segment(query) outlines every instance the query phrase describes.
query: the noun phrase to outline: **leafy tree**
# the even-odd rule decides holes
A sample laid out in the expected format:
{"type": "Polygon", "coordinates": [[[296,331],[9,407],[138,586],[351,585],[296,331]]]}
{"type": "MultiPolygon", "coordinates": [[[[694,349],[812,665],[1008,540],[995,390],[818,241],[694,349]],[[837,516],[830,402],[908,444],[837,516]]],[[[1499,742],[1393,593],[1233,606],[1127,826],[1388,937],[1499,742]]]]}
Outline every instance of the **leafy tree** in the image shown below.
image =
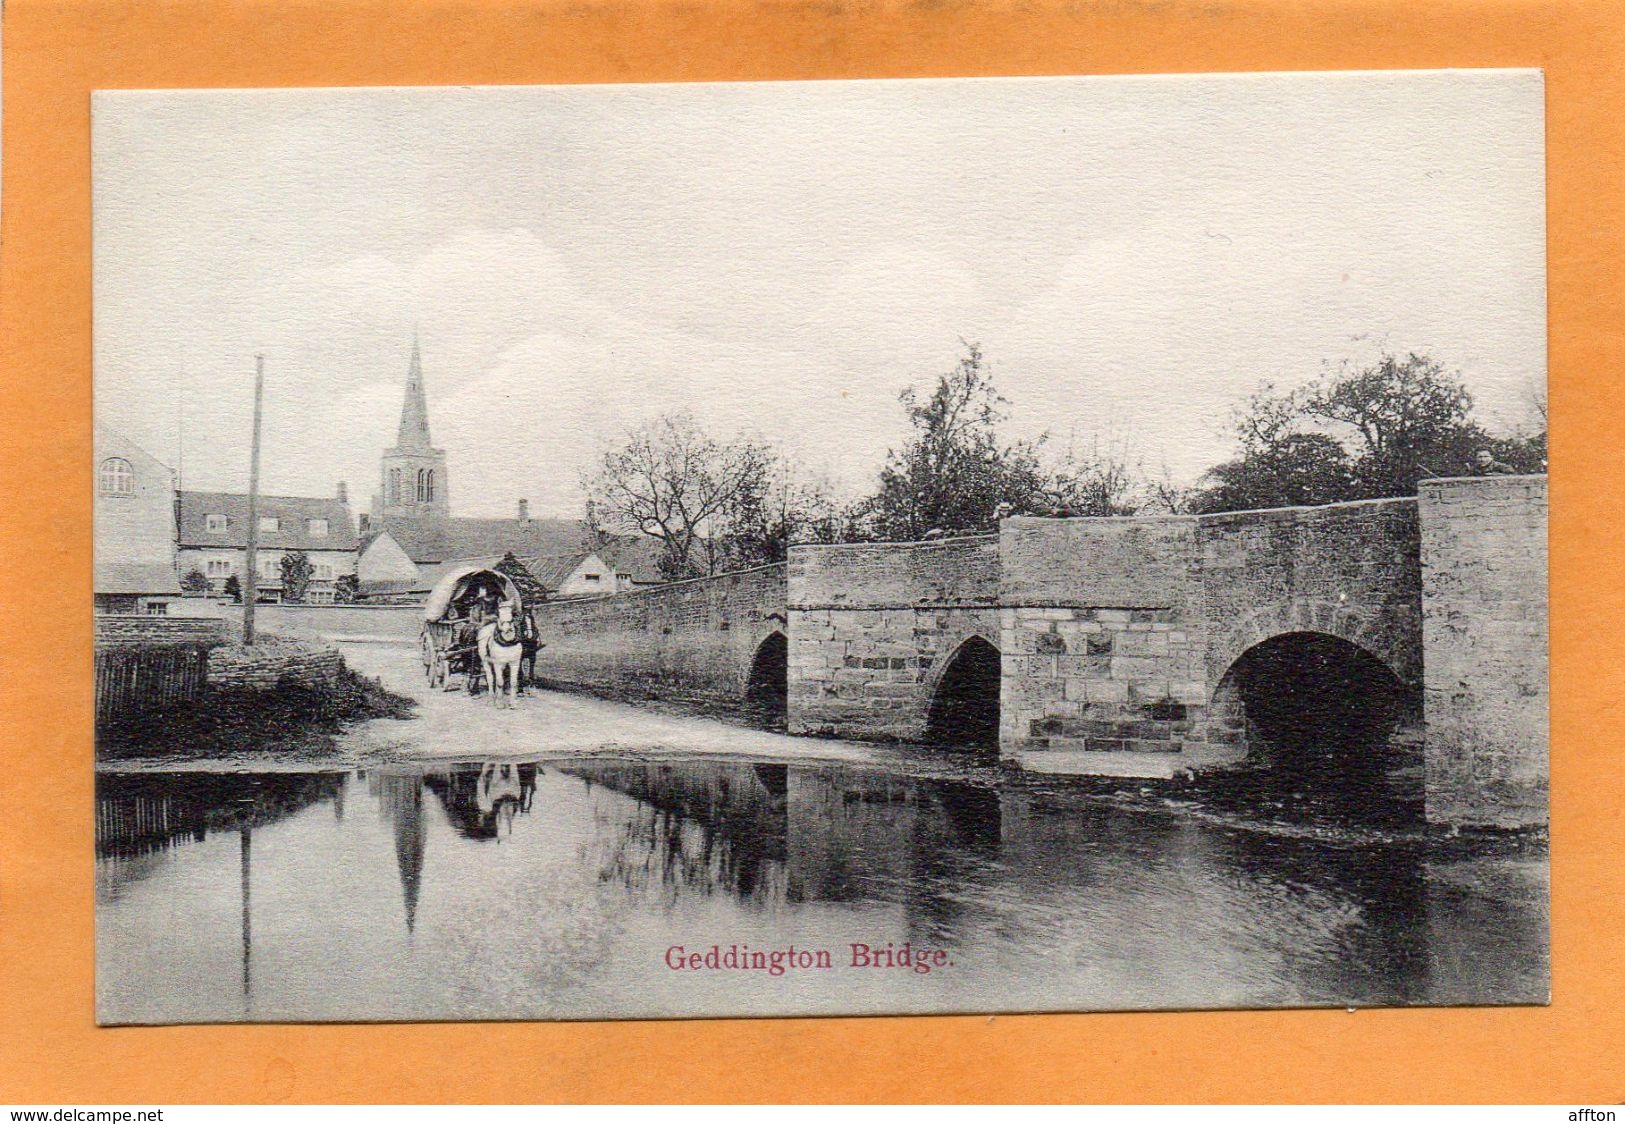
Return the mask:
{"type": "Polygon", "coordinates": [[[208,577],[199,569],[194,567],[181,576],[179,583],[182,590],[189,593],[206,593],[211,589],[208,577]]]}
{"type": "Polygon", "coordinates": [[[294,550],[283,554],[279,561],[283,601],[296,604],[304,602],[314,569],[304,551],[294,550]]]}
{"type": "Polygon", "coordinates": [[[357,575],[353,573],[346,573],[339,576],[334,582],[334,601],[338,604],[353,604],[359,600],[359,580],[357,575]]]}
{"type": "Polygon", "coordinates": [[[841,542],[848,532],[849,514],[834,497],[832,486],[825,480],[805,477],[781,454],[771,453],[765,471],[745,481],[734,499],[721,512],[715,532],[723,554],[723,566],[731,570],[784,561],[793,542],[841,542]]]}
{"type": "Polygon", "coordinates": [[[1204,479],[1205,486],[1190,505],[1200,513],[1328,503],[1348,498],[1353,488],[1353,473],[1348,456],[1341,443],[1321,433],[1284,435],[1268,445],[1245,453],[1241,458],[1224,463],[1209,470],[1204,479]]]}
{"type": "Polygon", "coordinates": [[[1039,441],[1004,442],[998,433],[1009,403],[996,391],[979,345],[965,342],[965,353],[952,370],[939,376],[929,394],[923,395],[910,386],[899,395],[913,432],[904,447],[890,451],[881,472],[878,492],[864,506],[871,531],[883,539],[916,540],[933,530],[952,531],[989,528],[1001,503],[1019,510],[1040,510],[1055,506],[1048,479],[1039,460],[1039,441]]]}
{"type": "Polygon", "coordinates": [[[1485,435],[1471,421],[1472,398],[1458,377],[1434,359],[1412,353],[1403,359],[1384,353],[1374,365],[1352,371],[1347,368],[1311,387],[1302,404],[1307,417],[1350,432],[1356,498],[1414,494],[1416,481],[1424,476],[1454,475],[1464,471],[1485,435]]]}
{"type": "Polygon", "coordinates": [[[1120,435],[1093,438],[1086,449],[1071,448],[1052,465],[1042,486],[1049,513],[1070,516],[1116,516],[1132,514],[1148,507],[1161,507],[1171,511],[1179,504],[1171,484],[1153,484],[1140,457],[1126,437],[1120,435]]]}
{"type": "Polygon", "coordinates": [[[1472,420],[1472,399],[1459,377],[1435,359],[1413,353],[1402,357],[1384,353],[1372,364],[1354,369],[1348,365],[1296,392],[1283,392],[1267,382],[1241,406],[1233,421],[1241,455],[1208,471],[1191,505],[1197,511],[1223,511],[1414,494],[1419,478],[1471,474],[1473,454],[1485,448],[1520,471],[1543,471],[1545,438],[1492,438],[1472,420]]]}
{"type": "Polygon", "coordinates": [[[546,601],[546,591],[542,584],[518,558],[509,550],[493,568],[509,577],[518,588],[526,607],[546,601]]]}
{"type": "Polygon", "coordinates": [[[223,586],[223,593],[231,598],[236,603],[241,603],[243,598],[242,585],[236,573],[228,574],[223,586]]]}

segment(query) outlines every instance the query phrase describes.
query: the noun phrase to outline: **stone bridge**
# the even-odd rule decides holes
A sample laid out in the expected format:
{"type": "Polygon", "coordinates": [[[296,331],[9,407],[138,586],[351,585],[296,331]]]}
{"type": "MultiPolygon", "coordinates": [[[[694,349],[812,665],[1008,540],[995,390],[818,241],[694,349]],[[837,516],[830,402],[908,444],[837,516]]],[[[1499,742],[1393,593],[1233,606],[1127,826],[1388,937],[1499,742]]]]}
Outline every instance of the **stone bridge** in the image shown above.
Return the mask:
{"type": "Polygon", "coordinates": [[[785,564],[781,564],[599,597],[552,601],[539,607],[537,616],[545,645],[538,654],[536,674],[551,684],[623,697],[670,698],[735,706],[746,702],[768,709],[782,709],[788,626],[785,564]]]}
{"type": "Polygon", "coordinates": [[[784,712],[791,733],[996,745],[1001,759],[1034,771],[1155,776],[1268,756],[1293,734],[1333,740],[1375,729],[1392,743],[1412,745],[1425,769],[1426,815],[1439,823],[1517,825],[1546,820],[1547,698],[1546,478],[1538,476],[1428,480],[1413,498],[1199,516],[1005,520],[996,533],[925,542],[794,546],[788,564],[590,600],[555,602],[542,608],[544,679],[622,695],[687,696],[784,712]]]}

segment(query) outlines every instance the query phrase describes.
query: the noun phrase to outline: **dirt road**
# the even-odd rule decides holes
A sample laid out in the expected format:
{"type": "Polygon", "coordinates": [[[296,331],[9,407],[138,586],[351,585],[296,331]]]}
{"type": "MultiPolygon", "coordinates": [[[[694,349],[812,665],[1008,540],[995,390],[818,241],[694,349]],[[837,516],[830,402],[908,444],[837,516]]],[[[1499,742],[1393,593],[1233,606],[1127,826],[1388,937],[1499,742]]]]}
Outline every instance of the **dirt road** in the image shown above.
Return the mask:
{"type": "Polygon", "coordinates": [[[670,714],[586,696],[552,691],[534,691],[507,710],[495,706],[488,695],[473,699],[461,690],[446,692],[426,686],[416,649],[394,644],[342,643],[345,660],[359,673],[380,678],[388,689],[418,700],[418,717],[406,721],[378,720],[361,725],[345,737],[362,741],[353,748],[421,759],[525,757],[614,752],[653,756],[706,756],[745,757],[783,761],[811,760],[883,763],[914,757],[908,750],[827,739],[801,738],[697,716],[670,714]]]}

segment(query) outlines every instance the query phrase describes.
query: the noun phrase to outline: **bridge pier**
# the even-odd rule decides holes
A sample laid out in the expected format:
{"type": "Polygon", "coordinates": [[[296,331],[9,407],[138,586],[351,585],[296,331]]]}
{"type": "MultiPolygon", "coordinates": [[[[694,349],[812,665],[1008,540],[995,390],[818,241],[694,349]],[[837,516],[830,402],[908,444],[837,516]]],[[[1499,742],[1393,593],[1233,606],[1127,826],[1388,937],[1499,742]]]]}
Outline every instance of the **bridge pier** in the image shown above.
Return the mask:
{"type": "Polygon", "coordinates": [[[791,652],[790,732],[871,739],[924,740],[946,676],[972,640],[998,649],[999,537],[990,533],[919,543],[846,544],[793,547],[789,564],[791,652]]]}
{"type": "Polygon", "coordinates": [[[1548,663],[1547,479],[1542,476],[1423,480],[1419,498],[1422,510],[1423,642],[1425,653],[1426,784],[1428,820],[1446,824],[1508,827],[1548,822],[1549,673],[1548,663]]]}

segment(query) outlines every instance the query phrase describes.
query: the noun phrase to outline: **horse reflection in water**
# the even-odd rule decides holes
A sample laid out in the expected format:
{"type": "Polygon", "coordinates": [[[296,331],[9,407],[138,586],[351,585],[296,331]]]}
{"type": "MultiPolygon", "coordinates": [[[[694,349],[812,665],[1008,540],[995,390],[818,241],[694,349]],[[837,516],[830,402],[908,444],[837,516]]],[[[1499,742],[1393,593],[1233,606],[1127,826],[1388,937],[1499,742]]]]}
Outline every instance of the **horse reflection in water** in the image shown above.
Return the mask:
{"type": "Polygon", "coordinates": [[[424,782],[439,799],[454,829],[463,837],[475,840],[500,840],[511,836],[514,817],[532,810],[537,781],[537,765],[502,762],[487,762],[477,767],[462,766],[426,774],[424,782]]]}

